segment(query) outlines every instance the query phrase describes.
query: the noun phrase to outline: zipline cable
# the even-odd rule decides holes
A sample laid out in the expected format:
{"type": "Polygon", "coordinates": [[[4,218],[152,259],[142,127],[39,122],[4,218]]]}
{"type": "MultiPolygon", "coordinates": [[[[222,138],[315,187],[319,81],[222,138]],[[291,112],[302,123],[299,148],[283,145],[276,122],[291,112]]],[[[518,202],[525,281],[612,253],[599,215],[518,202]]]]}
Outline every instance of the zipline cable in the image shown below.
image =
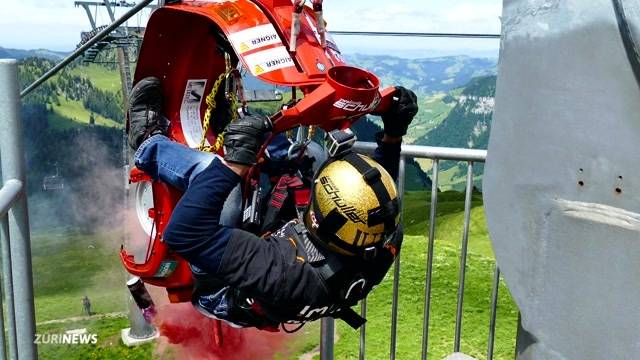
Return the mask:
{"type": "Polygon", "coordinates": [[[333,35],[356,36],[376,36],[399,37],[421,37],[444,38],[461,38],[500,39],[500,34],[465,33],[445,33],[423,32],[386,32],[364,31],[327,31],[333,35]]]}

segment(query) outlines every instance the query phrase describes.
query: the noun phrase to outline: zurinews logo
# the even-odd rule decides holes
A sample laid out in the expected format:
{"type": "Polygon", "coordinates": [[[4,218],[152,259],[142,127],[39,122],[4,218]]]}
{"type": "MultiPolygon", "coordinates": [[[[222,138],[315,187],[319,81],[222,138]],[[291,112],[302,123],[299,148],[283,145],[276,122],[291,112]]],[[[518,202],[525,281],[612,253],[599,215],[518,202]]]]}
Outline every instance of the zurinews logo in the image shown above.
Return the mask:
{"type": "Polygon", "coordinates": [[[35,336],[34,343],[40,345],[44,344],[59,345],[88,345],[90,344],[95,345],[98,340],[98,334],[91,334],[87,333],[86,329],[79,329],[77,330],[70,330],[62,334],[36,334],[35,336]]]}

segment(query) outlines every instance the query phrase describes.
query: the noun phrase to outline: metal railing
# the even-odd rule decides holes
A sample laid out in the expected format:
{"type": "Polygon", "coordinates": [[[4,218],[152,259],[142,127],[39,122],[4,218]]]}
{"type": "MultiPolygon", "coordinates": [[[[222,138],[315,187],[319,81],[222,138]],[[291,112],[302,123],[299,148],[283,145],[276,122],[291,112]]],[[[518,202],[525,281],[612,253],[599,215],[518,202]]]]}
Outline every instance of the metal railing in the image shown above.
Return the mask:
{"type": "Polygon", "coordinates": [[[10,359],[35,359],[37,354],[34,342],[35,328],[35,321],[29,223],[26,190],[26,171],[22,124],[20,120],[20,104],[17,61],[0,59],[0,158],[3,185],[0,191],[0,223],[3,288],[3,292],[7,310],[6,327],[8,331],[5,337],[5,319],[3,315],[2,296],[0,296],[0,331],[0,358],[5,360],[7,351],[10,359]]]}
{"type": "MultiPolygon", "coordinates": [[[[426,266],[424,311],[422,345],[422,359],[427,359],[427,353],[429,349],[429,327],[431,308],[432,277],[436,228],[436,211],[438,204],[438,177],[440,161],[450,160],[468,162],[466,181],[463,230],[460,260],[455,329],[453,352],[460,352],[460,347],[463,324],[462,323],[469,231],[473,186],[473,169],[475,163],[481,163],[485,161],[487,152],[482,150],[403,145],[399,164],[398,191],[401,198],[404,194],[406,158],[421,158],[433,160],[432,171],[432,183],[426,266]]],[[[399,254],[394,264],[390,343],[389,359],[396,359],[398,312],[398,293],[400,277],[401,263],[399,254]]],[[[492,360],[495,335],[500,269],[495,266],[492,288],[488,343],[487,350],[487,359],[492,360]]],[[[333,339],[333,325],[322,325],[321,334],[321,359],[333,359],[333,342],[327,341],[327,338],[333,339]]],[[[377,145],[373,143],[367,143],[357,142],[354,148],[358,152],[368,154],[373,153],[377,145]]],[[[360,336],[359,359],[365,359],[366,325],[362,325],[360,336]]],[[[366,317],[366,298],[361,303],[361,316],[366,317]]],[[[331,319],[324,322],[332,322],[331,319]]]]}

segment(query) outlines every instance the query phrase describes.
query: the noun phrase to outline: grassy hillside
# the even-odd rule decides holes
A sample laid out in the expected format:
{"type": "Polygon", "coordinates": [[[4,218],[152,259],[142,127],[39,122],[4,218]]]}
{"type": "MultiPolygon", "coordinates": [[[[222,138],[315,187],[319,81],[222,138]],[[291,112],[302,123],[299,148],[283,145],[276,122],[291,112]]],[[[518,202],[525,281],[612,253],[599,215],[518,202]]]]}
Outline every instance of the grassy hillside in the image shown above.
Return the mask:
{"type": "MultiPolygon", "coordinates": [[[[462,236],[464,198],[462,193],[441,193],[437,210],[436,243],[434,256],[429,358],[440,359],[453,352],[453,347],[457,293],[460,243],[462,236]]],[[[405,239],[401,257],[397,359],[419,359],[421,352],[422,330],[422,318],[424,307],[424,288],[426,253],[428,222],[428,202],[431,194],[423,192],[407,193],[405,200],[405,222],[408,235],[405,239]]],[[[495,267],[480,196],[474,196],[474,206],[471,218],[469,250],[465,293],[461,350],[479,359],[486,359],[492,275],[495,267]]],[[[392,292],[392,274],[388,274],[386,279],[370,296],[368,301],[367,348],[367,358],[376,359],[387,358],[389,350],[391,296],[392,292]]],[[[513,359],[517,318],[518,311],[503,283],[501,283],[494,359],[513,359]]],[[[339,340],[336,346],[336,359],[358,359],[359,332],[339,322],[338,326],[339,340]]]]}
{"type": "Polygon", "coordinates": [[[104,91],[108,91],[116,93],[121,91],[121,79],[118,71],[96,64],[86,64],[84,65],[75,67],[69,70],[69,74],[88,79],[90,79],[94,86],[99,89],[104,91]]]}
{"type": "MultiPolygon", "coordinates": [[[[120,204],[111,194],[121,187],[118,179],[115,186],[105,179],[121,176],[115,173],[97,174],[88,170],[94,169],[96,160],[109,169],[119,164],[122,117],[105,115],[114,109],[100,109],[102,114],[89,110],[88,101],[94,109],[101,95],[108,94],[110,99],[121,99],[118,71],[97,65],[77,65],[67,70],[28,98],[25,105],[28,134],[29,162],[32,188],[38,188],[43,176],[50,173],[53,163],[58,163],[71,188],[89,203],[105,203],[107,198],[92,196],[94,187],[108,188],[110,202],[120,204]],[[92,117],[97,127],[86,128],[92,117]]],[[[124,281],[126,277],[117,257],[120,235],[118,231],[87,234],[76,229],[43,227],[33,235],[33,256],[37,322],[81,316],[81,299],[85,294],[91,298],[94,311],[100,314],[126,311],[124,281]]],[[[437,214],[430,352],[438,360],[452,351],[453,332],[460,246],[464,202],[462,193],[441,193],[437,214]]],[[[429,192],[408,192],[404,203],[406,235],[402,258],[398,359],[419,359],[424,290],[425,255],[427,241],[429,192]]],[[[493,258],[480,197],[475,197],[472,216],[462,351],[484,359],[487,337],[493,258]]],[[[40,346],[39,351],[43,359],[78,359],[95,358],[119,359],[176,358],[176,352],[156,344],[130,349],[123,346],[119,339],[119,329],[126,326],[127,320],[121,317],[96,318],[38,325],[38,332],[60,333],[66,330],[82,327],[99,334],[98,346],[40,346]]],[[[460,88],[445,94],[434,91],[422,96],[421,109],[406,139],[411,142],[442,132],[437,138],[448,136],[442,129],[462,129],[453,125],[463,117],[452,118],[464,89],[460,88]]],[[[367,353],[370,359],[388,358],[389,326],[392,277],[390,273],[371,296],[369,302],[367,353]]],[[[501,289],[496,350],[496,359],[512,358],[517,310],[503,284],[501,289]]],[[[488,64],[477,63],[464,70],[468,60],[458,59],[448,65],[444,60],[433,66],[444,72],[442,79],[429,80],[449,89],[456,82],[481,70],[488,64]]],[[[357,358],[359,332],[338,323],[339,340],[336,346],[336,359],[357,358]]],[[[280,357],[294,359],[318,345],[318,324],[309,324],[289,351],[294,355],[280,357]]],[[[407,68],[396,59],[386,59],[378,65],[387,69],[384,81],[396,81],[392,71],[404,69],[398,76],[407,78],[419,70],[423,79],[428,75],[414,62],[407,68]]],[[[440,176],[443,190],[464,188],[464,173],[457,167],[444,168],[440,176]]],[[[31,81],[52,64],[36,61],[24,64],[20,73],[23,84],[31,81]]],[[[417,166],[409,166],[407,189],[428,189],[427,177],[417,166]]],[[[256,112],[272,114],[282,105],[277,102],[249,104],[256,112]]],[[[40,209],[45,216],[71,222],[65,215],[45,207],[40,209]]],[[[111,204],[92,216],[108,217],[116,207],[111,204]]],[[[88,230],[95,219],[90,216],[81,222],[88,230]]],[[[421,161],[423,168],[430,166],[428,161],[421,161]]],[[[284,101],[291,99],[287,92],[284,101]]]]}
{"type": "Polygon", "coordinates": [[[405,142],[410,144],[422,138],[432,130],[436,128],[447,118],[451,111],[455,106],[456,102],[453,96],[457,96],[461,93],[462,88],[446,93],[440,93],[432,96],[420,97],[419,102],[419,111],[415,118],[404,139],[405,142]]]}
{"type": "Polygon", "coordinates": [[[126,300],[123,286],[126,276],[117,256],[121,235],[117,232],[97,234],[84,234],[64,229],[50,229],[45,232],[37,232],[33,235],[32,246],[34,277],[34,288],[36,299],[36,317],[38,322],[82,315],[81,299],[85,294],[91,299],[93,310],[99,313],[107,313],[126,310],[126,300]]]}
{"type": "MultiPolygon", "coordinates": [[[[52,111],[47,116],[49,125],[56,130],[62,130],[81,127],[93,121],[94,125],[121,128],[123,122],[122,95],[120,87],[120,78],[118,72],[110,68],[94,64],[85,65],[79,63],[75,63],[55,76],[34,92],[26,97],[23,106],[45,106],[52,111]]],[[[53,61],[37,58],[30,58],[23,61],[20,65],[20,78],[21,86],[25,87],[54,65],[53,61]]]]}
{"type": "Polygon", "coordinates": [[[465,56],[454,56],[420,59],[409,59],[390,56],[351,54],[344,57],[351,63],[375,73],[380,79],[384,86],[401,85],[412,89],[417,93],[430,95],[453,90],[466,84],[475,77],[495,74],[496,60],[492,59],[473,58],[465,56]]]}
{"type": "MultiPolygon", "coordinates": [[[[81,299],[84,294],[89,296],[98,315],[118,311],[126,311],[123,282],[125,278],[117,257],[119,236],[117,232],[89,235],[58,229],[34,235],[33,246],[36,305],[38,322],[54,319],[73,317],[81,315],[81,299]]],[[[459,259],[459,249],[462,230],[464,195],[456,192],[440,193],[437,214],[436,243],[434,265],[430,354],[435,359],[440,359],[452,352],[459,259]]],[[[426,192],[408,192],[405,199],[405,225],[407,235],[402,249],[398,334],[398,359],[416,359],[420,356],[424,294],[425,263],[428,223],[428,201],[430,194],[426,192]]],[[[491,286],[494,263],[480,195],[474,195],[474,206],[472,211],[462,339],[462,351],[484,360],[488,332],[491,286]]],[[[63,354],[65,359],[99,358],[104,359],[147,359],[158,354],[156,344],[130,350],[120,343],[117,330],[128,325],[124,317],[78,320],[56,324],[43,324],[38,327],[38,332],[58,333],[71,329],[86,327],[92,332],[98,332],[100,340],[98,346],[40,346],[41,359],[56,359],[63,354]]],[[[392,274],[368,297],[367,358],[374,359],[388,358],[389,345],[392,274]]],[[[501,284],[495,359],[509,359],[513,357],[517,312],[506,288],[501,284]]],[[[336,345],[336,359],[357,359],[359,332],[337,321],[339,339],[336,345]]],[[[309,324],[299,338],[291,344],[290,355],[279,357],[283,359],[294,359],[318,345],[318,324],[309,324]]],[[[175,353],[163,346],[162,359],[175,359],[175,353]]]]}
{"type": "Polygon", "coordinates": [[[52,127],[56,129],[66,129],[72,127],[80,127],[89,124],[92,117],[95,119],[95,125],[121,128],[122,124],[113,120],[92,112],[86,108],[84,106],[80,101],[62,98],[59,102],[60,105],[52,105],[53,112],[61,117],[72,121],[72,124],[68,124],[68,122],[54,117],[50,117],[52,127]]]}

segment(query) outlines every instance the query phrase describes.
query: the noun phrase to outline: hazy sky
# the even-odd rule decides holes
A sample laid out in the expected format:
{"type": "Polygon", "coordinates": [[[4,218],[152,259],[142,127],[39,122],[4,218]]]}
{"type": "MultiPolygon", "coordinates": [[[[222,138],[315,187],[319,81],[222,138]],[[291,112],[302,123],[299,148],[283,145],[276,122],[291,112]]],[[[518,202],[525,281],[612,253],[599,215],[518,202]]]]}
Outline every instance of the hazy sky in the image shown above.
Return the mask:
{"type": "MultiPolygon", "coordinates": [[[[329,29],[340,30],[399,31],[499,33],[500,29],[501,0],[403,0],[391,1],[355,0],[325,0],[325,17],[329,24],[329,29]]],[[[0,46],[25,49],[43,48],[66,51],[74,49],[80,38],[79,32],[88,30],[90,26],[86,14],[82,8],[75,8],[73,0],[19,0],[5,2],[0,13],[0,46]]],[[[344,52],[395,53],[405,56],[435,56],[447,54],[465,54],[483,56],[497,56],[498,40],[426,39],[390,38],[337,37],[336,39],[344,52]]],[[[108,23],[108,17],[104,8],[96,12],[99,25],[108,23]]],[[[131,26],[143,25],[149,15],[145,14],[130,21],[131,26]]],[[[117,14],[122,14],[125,10],[119,10],[117,14]]]]}

